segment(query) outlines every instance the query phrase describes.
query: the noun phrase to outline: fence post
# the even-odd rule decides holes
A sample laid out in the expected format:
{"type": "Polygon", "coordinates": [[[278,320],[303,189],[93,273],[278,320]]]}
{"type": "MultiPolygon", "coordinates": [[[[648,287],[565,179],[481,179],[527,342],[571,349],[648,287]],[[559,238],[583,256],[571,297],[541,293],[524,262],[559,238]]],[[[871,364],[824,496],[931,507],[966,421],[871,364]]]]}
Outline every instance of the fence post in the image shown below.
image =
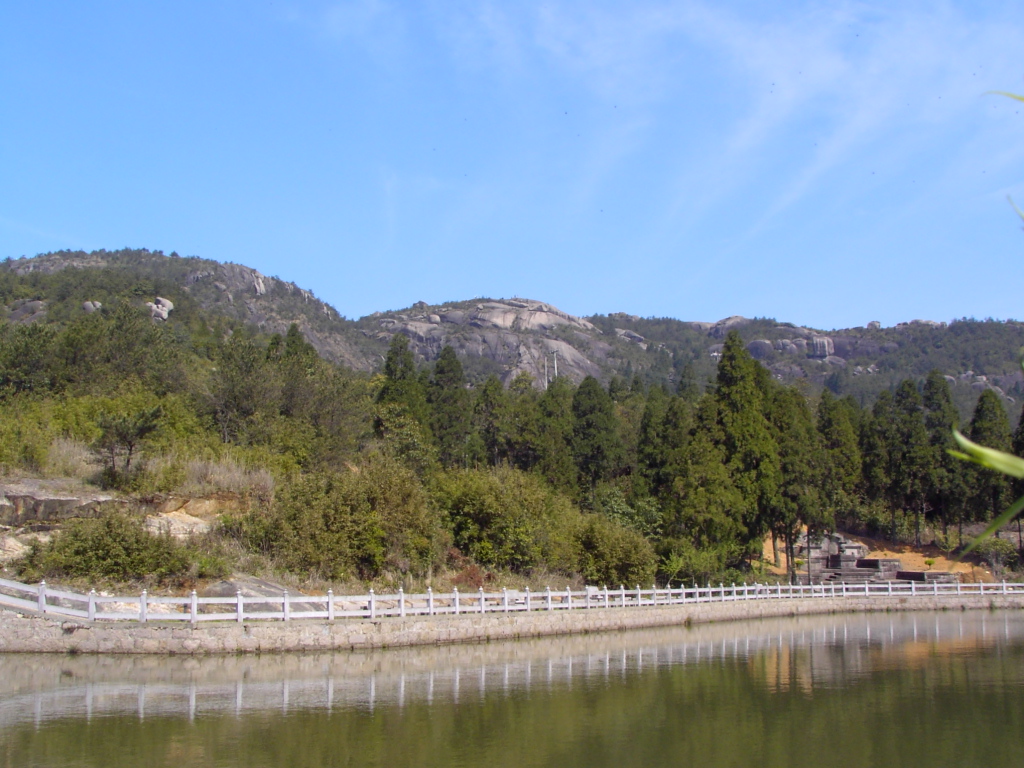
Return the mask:
{"type": "Polygon", "coordinates": [[[47,588],[45,580],[41,580],[38,586],[37,603],[37,608],[40,613],[46,613],[47,588]]]}
{"type": "Polygon", "coordinates": [[[637,605],[638,607],[642,606],[642,593],[641,588],[639,584],[636,585],[637,597],[637,605]]]}
{"type": "Polygon", "coordinates": [[[335,607],[333,589],[329,588],[327,593],[328,601],[328,621],[332,623],[335,619],[335,607]]]}
{"type": "Polygon", "coordinates": [[[374,591],[371,587],[368,594],[369,595],[368,599],[369,613],[371,619],[375,619],[376,615],[375,595],[374,591]]]}
{"type": "Polygon", "coordinates": [[[1005,578],[1002,582],[1002,594],[1007,594],[1007,588],[1005,578]]]}
{"type": "Polygon", "coordinates": [[[485,610],[485,600],[483,587],[481,586],[479,589],[479,612],[484,614],[485,610]]]}
{"type": "Polygon", "coordinates": [[[546,607],[548,611],[552,611],[552,599],[550,587],[546,587],[546,607]]]}
{"type": "Polygon", "coordinates": [[[399,606],[399,614],[401,617],[405,617],[405,613],[406,605],[405,607],[404,588],[399,586],[398,596],[399,606]]]}
{"type": "Polygon", "coordinates": [[[244,618],[244,598],[242,593],[239,589],[236,593],[236,619],[238,623],[242,623],[244,618]]]}
{"type": "Polygon", "coordinates": [[[610,604],[609,601],[609,591],[607,585],[604,585],[604,608],[608,608],[610,604]]]}
{"type": "Polygon", "coordinates": [[[915,581],[911,581],[911,590],[912,596],[917,594],[916,593],[916,583],[915,581]]]}
{"type": "Polygon", "coordinates": [[[428,615],[434,615],[434,605],[432,587],[428,586],[427,591],[427,599],[428,615]]]}
{"type": "Polygon", "coordinates": [[[87,610],[88,620],[91,622],[95,620],[95,603],[96,593],[95,588],[89,591],[88,600],[88,605],[87,610]]]}
{"type": "Polygon", "coordinates": [[[507,588],[502,587],[502,599],[503,611],[507,614],[509,610],[508,593],[507,588]]]}
{"type": "MultiPolygon", "coordinates": [[[[938,582],[933,582],[933,594],[936,595],[938,594],[938,582]]],[[[1005,591],[1005,581],[1004,583],[1004,593],[1005,591]]]]}
{"type": "Polygon", "coordinates": [[[621,607],[626,608],[626,595],[624,587],[621,583],[620,585],[621,607]]]}
{"type": "Polygon", "coordinates": [[[842,583],[842,597],[846,598],[846,583],[844,580],[842,583]]]}
{"type": "Polygon", "coordinates": [[[196,590],[192,589],[190,597],[190,622],[194,627],[197,622],[198,602],[198,598],[196,590]]]}
{"type": "Polygon", "coordinates": [[[287,622],[290,621],[290,597],[286,589],[283,593],[282,601],[283,613],[283,620],[287,622]]]}
{"type": "Polygon", "coordinates": [[[139,619],[140,623],[144,623],[147,621],[148,605],[148,599],[147,590],[142,590],[139,600],[140,606],[139,619]]]}
{"type": "Polygon", "coordinates": [[[961,594],[961,583],[958,577],[956,584],[956,592],[958,596],[961,594]]]}
{"type": "Polygon", "coordinates": [[[524,591],[525,591],[525,609],[528,613],[531,609],[530,601],[531,595],[529,587],[527,586],[524,591]]]}
{"type": "Polygon", "coordinates": [[[459,592],[457,587],[453,587],[453,602],[454,612],[457,616],[459,613],[459,592]]]}

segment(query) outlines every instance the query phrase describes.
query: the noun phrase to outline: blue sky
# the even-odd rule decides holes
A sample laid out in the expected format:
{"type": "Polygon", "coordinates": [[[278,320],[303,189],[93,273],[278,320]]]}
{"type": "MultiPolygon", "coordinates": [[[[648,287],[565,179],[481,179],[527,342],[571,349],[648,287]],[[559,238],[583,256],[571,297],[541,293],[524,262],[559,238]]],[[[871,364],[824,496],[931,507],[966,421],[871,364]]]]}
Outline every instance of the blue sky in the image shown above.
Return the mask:
{"type": "Polygon", "coordinates": [[[1024,233],[1006,197],[1024,204],[1024,105],[986,91],[1024,91],[1024,3],[565,1],[355,0],[345,2],[0,3],[0,259],[60,249],[141,247],[246,264],[311,289],[346,315],[481,296],[543,299],[577,315],[615,311],[707,321],[731,315],[764,316],[824,328],[967,316],[1024,318],[1024,233]]]}

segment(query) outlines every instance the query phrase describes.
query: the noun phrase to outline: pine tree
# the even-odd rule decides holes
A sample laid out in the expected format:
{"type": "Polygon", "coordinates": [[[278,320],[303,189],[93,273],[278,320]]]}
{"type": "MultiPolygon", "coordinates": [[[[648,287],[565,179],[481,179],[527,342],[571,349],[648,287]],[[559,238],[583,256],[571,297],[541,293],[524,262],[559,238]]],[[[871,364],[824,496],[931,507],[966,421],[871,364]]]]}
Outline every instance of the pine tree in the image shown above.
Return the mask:
{"type": "Polygon", "coordinates": [[[622,458],[622,447],[617,434],[617,420],[612,399],[595,378],[589,375],[582,381],[573,398],[572,405],[573,424],[572,437],[572,452],[582,481],[586,482],[592,489],[598,481],[610,477],[616,470],[622,458]]]}
{"type": "Polygon", "coordinates": [[[822,447],[825,453],[825,494],[835,510],[841,497],[851,497],[858,487],[861,479],[862,459],[855,429],[849,416],[848,408],[840,402],[836,401],[831,391],[826,388],[822,393],[818,409],[817,428],[822,440],[822,447]]]}
{"type": "Polygon", "coordinates": [[[958,426],[959,418],[947,380],[937,369],[927,375],[923,390],[923,402],[925,422],[931,453],[927,483],[927,501],[941,521],[944,536],[947,532],[949,520],[959,523],[967,500],[967,490],[964,480],[966,465],[949,454],[948,450],[956,448],[953,432],[958,426]]]}
{"type": "MultiPolygon", "coordinates": [[[[987,388],[980,396],[972,417],[969,429],[969,436],[971,440],[983,446],[1003,451],[1010,451],[1012,442],[1008,417],[997,393],[987,388]]],[[[972,493],[970,499],[970,507],[976,520],[986,521],[1009,504],[1010,486],[1005,475],[986,468],[970,465],[972,493]]]]}
{"type": "Polygon", "coordinates": [[[824,466],[825,453],[807,401],[799,391],[791,387],[774,387],[767,404],[769,419],[779,448],[780,478],[779,490],[769,508],[768,525],[774,539],[780,535],[787,543],[791,573],[793,568],[793,544],[798,524],[806,526],[809,539],[814,540],[821,534],[834,528],[833,508],[823,500],[824,466]]]}
{"type": "Polygon", "coordinates": [[[452,347],[447,345],[442,348],[427,389],[427,402],[431,409],[430,426],[438,451],[439,459],[445,467],[468,466],[470,462],[468,442],[471,428],[470,411],[471,396],[467,389],[462,365],[452,347]]]}
{"type": "Polygon", "coordinates": [[[571,381],[561,375],[550,382],[538,401],[539,431],[537,446],[538,458],[536,470],[552,485],[556,488],[574,493],[578,490],[575,464],[573,458],[571,443],[573,434],[573,418],[572,407],[575,391],[571,381]]]}
{"type": "Polygon", "coordinates": [[[780,483],[779,450],[766,416],[762,387],[771,379],[759,371],[760,366],[747,352],[738,333],[732,330],[727,336],[719,364],[714,397],[717,403],[723,451],[728,469],[745,503],[744,527],[746,539],[743,543],[751,553],[760,547],[761,538],[767,531],[771,507],[775,503],[780,483]]]}
{"type": "Polygon", "coordinates": [[[913,509],[915,517],[915,542],[920,547],[920,534],[922,514],[926,503],[928,476],[932,458],[932,452],[924,419],[923,403],[915,381],[908,378],[899,384],[893,399],[896,417],[894,437],[896,441],[890,448],[890,457],[897,459],[891,465],[892,497],[899,507],[913,509]]]}
{"type": "Polygon", "coordinates": [[[476,433],[481,441],[486,462],[492,466],[498,466],[508,458],[508,438],[507,427],[508,395],[497,376],[490,375],[479,390],[473,410],[476,433]]]}

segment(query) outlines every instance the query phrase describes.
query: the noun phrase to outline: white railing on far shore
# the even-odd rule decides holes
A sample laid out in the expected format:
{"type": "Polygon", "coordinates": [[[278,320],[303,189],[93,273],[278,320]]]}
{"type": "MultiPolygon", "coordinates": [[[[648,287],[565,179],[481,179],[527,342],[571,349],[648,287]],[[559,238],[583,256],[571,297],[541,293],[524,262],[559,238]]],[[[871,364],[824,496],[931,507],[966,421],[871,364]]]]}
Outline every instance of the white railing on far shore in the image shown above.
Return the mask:
{"type": "Polygon", "coordinates": [[[228,597],[199,597],[195,591],[185,596],[151,596],[144,589],[139,596],[112,596],[99,594],[94,590],[84,594],[50,588],[44,581],[35,586],[0,578],[0,607],[50,616],[98,621],[181,621],[185,622],[326,619],[403,617],[568,610],[619,609],[747,600],[783,600],[801,598],[862,598],[902,596],[958,597],[968,595],[1024,594],[1024,583],[863,582],[803,585],[753,584],[665,588],[587,587],[583,590],[510,590],[434,593],[430,588],[424,593],[375,594],[372,588],[366,595],[315,595],[283,593],[271,596],[245,596],[240,592],[228,597]]]}

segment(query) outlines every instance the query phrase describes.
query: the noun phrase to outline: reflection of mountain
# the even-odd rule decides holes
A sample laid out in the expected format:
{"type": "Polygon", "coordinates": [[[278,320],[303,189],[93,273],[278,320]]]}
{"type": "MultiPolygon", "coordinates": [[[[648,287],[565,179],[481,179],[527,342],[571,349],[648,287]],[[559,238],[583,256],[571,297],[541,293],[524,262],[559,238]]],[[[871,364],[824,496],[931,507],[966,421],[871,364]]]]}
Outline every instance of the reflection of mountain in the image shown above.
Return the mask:
{"type": "Polygon", "coordinates": [[[342,708],[368,709],[436,701],[476,701],[488,694],[506,695],[518,690],[572,686],[629,677],[649,669],[687,666],[701,668],[728,660],[741,660],[770,693],[847,686],[875,673],[939,660],[951,666],[962,665],[963,658],[997,644],[1024,641],[1024,617],[1011,613],[978,613],[958,614],[913,614],[791,618],[476,645],[414,648],[372,652],[196,657],[148,657],[0,655],[0,730],[31,720],[122,714],[146,716],[342,708]]]}

